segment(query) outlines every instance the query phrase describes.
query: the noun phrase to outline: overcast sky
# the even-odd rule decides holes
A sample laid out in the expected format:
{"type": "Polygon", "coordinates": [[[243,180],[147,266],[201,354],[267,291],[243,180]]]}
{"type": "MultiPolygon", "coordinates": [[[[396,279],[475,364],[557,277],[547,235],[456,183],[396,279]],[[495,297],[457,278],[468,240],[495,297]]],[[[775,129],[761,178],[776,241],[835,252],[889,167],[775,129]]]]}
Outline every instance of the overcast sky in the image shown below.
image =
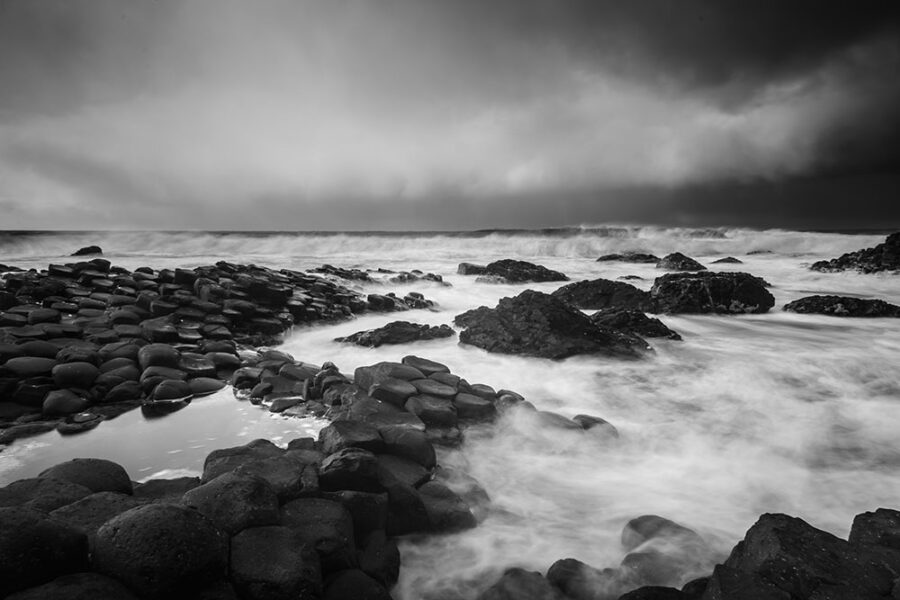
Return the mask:
{"type": "Polygon", "coordinates": [[[900,226],[900,2],[857,2],[708,0],[687,1],[523,0],[0,0],[0,228],[449,229],[552,226],[617,221],[710,225],[853,227],[900,226]]]}

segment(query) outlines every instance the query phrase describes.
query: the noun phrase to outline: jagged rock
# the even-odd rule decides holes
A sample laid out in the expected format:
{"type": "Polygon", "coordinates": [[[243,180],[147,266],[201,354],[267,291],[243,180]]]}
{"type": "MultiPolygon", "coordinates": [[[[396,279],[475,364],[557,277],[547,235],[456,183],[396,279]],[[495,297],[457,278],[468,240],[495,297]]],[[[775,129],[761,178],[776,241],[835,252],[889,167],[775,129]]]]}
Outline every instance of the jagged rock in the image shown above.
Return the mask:
{"type": "Polygon", "coordinates": [[[473,345],[492,352],[526,355],[557,359],[579,354],[598,354],[626,358],[637,358],[647,346],[643,340],[595,325],[588,317],[568,304],[550,295],[529,289],[515,297],[501,299],[496,308],[481,307],[458,315],[455,320],[456,324],[465,328],[460,334],[460,343],[473,345]]]}
{"type": "Polygon", "coordinates": [[[233,472],[239,475],[257,477],[265,480],[276,494],[280,502],[286,502],[297,498],[316,495],[319,490],[319,485],[317,472],[318,466],[321,461],[321,454],[316,451],[294,450],[290,449],[282,455],[251,460],[240,465],[233,472]]]}
{"type": "Polygon", "coordinates": [[[227,571],[229,550],[228,537],[197,511],[172,504],[148,504],[127,511],[110,520],[98,530],[92,560],[95,570],[119,580],[144,598],[159,599],[184,596],[224,577],[227,571]]]}
{"type": "Polygon", "coordinates": [[[815,295],[798,299],[785,305],[783,310],[804,314],[819,314],[842,317],[900,317],[900,306],[894,305],[879,299],[866,299],[842,296],[828,295],[815,295]]]}
{"type": "Polygon", "coordinates": [[[590,310],[621,309],[631,309],[639,311],[652,311],[652,303],[649,293],[627,283],[603,279],[595,279],[576,282],[563,286],[554,291],[552,295],[581,309],[590,310]]]}
{"type": "Polygon", "coordinates": [[[616,253],[604,255],[598,258],[596,262],[609,262],[614,261],[632,263],[658,263],[661,259],[653,254],[638,252],[627,252],[623,253],[616,253]]]}
{"type": "Polygon", "coordinates": [[[838,258],[816,262],[810,268],[814,270],[827,272],[854,269],[863,273],[871,273],[885,271],[900,271],[900,232],[889,235],[883,243],[877,245],[873,248],[868,248],[845,254],[838,258]]]}
{"type": "Polygon", "coordinates": [[[380,328],[357,332],[349,336],[336,338],[335,341],[352,343],[367,347],[378,347],[384,344],[399,344],[450,337],[455,333],[448,325],[432,326],[425,324],[418,324],[402,321],[394,321],[380,328]]]}
{"type": "Polygon", "coordinates": [[[774,304],[774,297],[766,289],[768,284],[760,278],[741,272],[718,273],[712,272],[667,274],[657,278],[650,293],[655,305],[654,312],[675,314],[682,313],[712,313],[727,314],[760,313],[768,311],[774,304]]]}
{"type": "Polygon", "coordinates": [[[646,338],[663,337],[674,340],[682,340],[681,336],[676,332],[670,329],[657,318],[649,317],[643,312],[636,310],[608,310],[597,312],[590,316],[590,320],[598,325],[626,333],[646,338]]]}
{"type": "Polygon", "coordinates": [[[868,512],[857,515],[854,519],[849,537],[850,542],[856,544],[870,544],[900,550],[900,511],[880,508],[873,512],[868,512]]]}
{"type": "Polygon", "coordinates": [[[657,268],[678,271],[703,271],[707,268],[695,260],[679,252],[675,252],[664,257],[656,264],[657,268]]]}
{"type": "Polygon", "coordinates": [[[69,461],[58,464],[41,472],[38,477],[64,480],[83,486],[94,492],[101,492],[106,491],[123,493],[129,495],[133,493],[132,483],[125,469],[116,463],[104,459],[90,458],[76,458],[69,461]]]}

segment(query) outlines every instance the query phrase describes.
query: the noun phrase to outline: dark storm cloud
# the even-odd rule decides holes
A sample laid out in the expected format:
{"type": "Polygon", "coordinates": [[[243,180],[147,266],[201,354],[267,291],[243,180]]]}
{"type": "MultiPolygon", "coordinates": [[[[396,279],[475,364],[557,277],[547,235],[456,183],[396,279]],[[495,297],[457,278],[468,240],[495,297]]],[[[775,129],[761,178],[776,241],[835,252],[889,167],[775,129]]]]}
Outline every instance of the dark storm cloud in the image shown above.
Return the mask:
{"type": "MultiPolygon", "coordinates": [[[[858,180],[897,172],[900,153],[900,33],[897,2],[741,2],[734,0],[611,2],[593,0],[419,0],[243,1],[0,0],[0,203],[12,227],[109,225],[171,227],[173,207],[191,227],[287,227],[279,216],[295,220],[297,228],[425,227],[454,228],[516,220],[515,226],[608,219],[703,218],[699,213],[752,218],[726,192],[829,177],[858,180]],[[726,207],[691,205],[691,193],[713,189],[726,207]],[[48,207],[66,207],[65,218],[48,216],[48,207]]],[[[803,202],[782,198],[785,211],[809,209],[803,202]]]]}

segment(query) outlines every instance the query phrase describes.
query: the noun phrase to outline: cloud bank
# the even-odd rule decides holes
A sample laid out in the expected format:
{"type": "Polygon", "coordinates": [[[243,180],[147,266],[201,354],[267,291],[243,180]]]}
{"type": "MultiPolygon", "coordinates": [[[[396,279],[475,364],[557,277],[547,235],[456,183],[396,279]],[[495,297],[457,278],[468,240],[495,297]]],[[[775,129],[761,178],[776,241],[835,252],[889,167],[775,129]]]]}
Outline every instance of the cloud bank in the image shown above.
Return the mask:
{"type": "Polygon", "coordinates": [[[420,0],[320,1],[157,0],[153,2],[0,0],[0,205],[5,227],[270,228],[277,229],[513,226],[542,225],[539,212],[518,223],[515,208],[526,201],[551,206],[558,197],[583,197],[571,218],[628,218],[628,192],[756,185],[826,177],[897,174],[900,151],[900,41],[896,2],[864,2],[841,8],[803,1],[770,8],[743,2],[701,0],[689,3],[522,0],[432,2],[420,0]]]}

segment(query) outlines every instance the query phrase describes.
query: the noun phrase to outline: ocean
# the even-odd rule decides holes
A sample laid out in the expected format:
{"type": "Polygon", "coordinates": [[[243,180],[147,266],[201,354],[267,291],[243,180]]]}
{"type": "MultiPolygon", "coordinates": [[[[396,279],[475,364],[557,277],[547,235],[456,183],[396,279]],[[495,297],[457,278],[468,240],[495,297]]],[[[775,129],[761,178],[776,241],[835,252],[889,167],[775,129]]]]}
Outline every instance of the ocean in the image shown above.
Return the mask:
{"type": "MultiPolygon", "coordinates": [[[[844,538],[854,515],[880,507],[900,507],[900,319],[851,319],[782,312],[784,303],[815,293],[878,298],[900,305],[900,279],[891,274],[823,273],[808,270],[810,263],[881,243],[884,233],[835,233],[770,230],[600,226],[557,230],[454,233],[326,233],[106,232],[0,233],[0,263],[36,269],[73,260],[68,255],[82,246],[100,244],[106,258],[123,267],[193,267],[223,260],[303,270],[326,264],[367,269],[418,270],[440,274],[449,287],[431,281],[391,284],[387,273],[373,273],[374,283],[344,282],[348,287],[374,293],[418,291],[437,303],[436,310],[370,315],[341,323],[294,328],[280,348],[309,363],[332,362],[349,375],[356,367],[414,354],[441,362],[469,381],[517,391],[538,408],[570,416],[582,413],[603,417],[619,429],[617,441],[546,427],[518,412],[490,428],[473,431],[459,450],[441,450],[439,463],[459,468],[476,478],[492,498],[490,514],[476,529],[457,534],[403,540],[401,580],[393,593],[399,598],[473,597],[510,565],[544,572],[556,559],[571,557],[600,568],[618,565],[625,553],[618,540],[624,523],[640,514],[659,514],[698,531],[723,558],[762,512],[785,512],[844,538]],[[746,271],[770,281],[777,305],[767,314],[738,316],[660,316],[684,340],[650,339],[654,352],[640,362],[585,356],[558,361],[494,354],[459,344],[454,338],[372,349],[336,343],[334,338],[401,319],[420,323],[451,324],[456,314],[529,288],[550,292],[561,283],[498,285],[455,274],[459,262],[485,263],[502,258],[527,260],[567,274],[571,280],[640,276],[629,283],[648,290],[660,272],[653,265],[595,261],[600,255],[626,251],[687,254],[717,271],[746,271]],[[724,256],[738,257],[744,264],[708,264],[724,256]]],[[[85,434],[63,437],[55,432],[21,440],[0,452],[0,486],[75,456],[94,456],[119,461],[136,480],[199,473],[207,452],[264,436],[282,444],[299,435],[314,435],[322,421],[276,416],[239,400],[227,389],[167,417],[149,420],[134,410],[85,434]]]]}

